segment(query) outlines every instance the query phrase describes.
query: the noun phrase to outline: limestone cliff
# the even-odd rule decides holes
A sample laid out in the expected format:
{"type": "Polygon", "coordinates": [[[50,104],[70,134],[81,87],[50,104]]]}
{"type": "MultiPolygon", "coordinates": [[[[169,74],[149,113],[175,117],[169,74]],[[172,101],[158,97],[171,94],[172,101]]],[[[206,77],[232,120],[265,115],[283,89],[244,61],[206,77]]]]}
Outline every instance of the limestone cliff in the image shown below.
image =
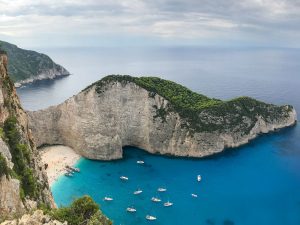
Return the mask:
{"type": "Polygon", "coordinates": [[[31,214],[27,214],[23,215],[20,219],[8,220],[0,224],[3,225],[44,225],[67,225],[67,222],[62,223],[56,220],[53,220],[50,216],[46,215],[44,215],[43,211],[39,210],[38,210],[31,214]]]}
{"type": "Polygon", "coordinates": [[[44,110],[29,112],[29,126],[38,145],[49,144],[61,144],[69,146],[83,156],[93,159],[105,160],[118,159],[122,157],[122,147],[130,145],[142,148],[151,153],[167,154],[178,156],[202,157],[220,152],[229,147],[236,147],[246,143],[261,133],[265,133],[296,124],[296,112],[292,106],[277,106],[260,102],[250,98],[244,97],[226,101],[214,99],[195,93],[180,85],[157,78],[135,78],[128,76],[108,76],[57,106],[50,107],[44,110]]]}
{"type": "Polygon", "coordinates": [[[46,176],[40,161],[40,157],[33,141],[32,136],[28,128],[28,123],[27,116],[21,106],[13,84],[8,76],[7,71],[8,57],[4,54],[0,54],[0,219],[14,216],[16,214],[20,214],[37,206],[42,204],[52,206],[54,205],[51,193],[50,192],[46,176]]]}

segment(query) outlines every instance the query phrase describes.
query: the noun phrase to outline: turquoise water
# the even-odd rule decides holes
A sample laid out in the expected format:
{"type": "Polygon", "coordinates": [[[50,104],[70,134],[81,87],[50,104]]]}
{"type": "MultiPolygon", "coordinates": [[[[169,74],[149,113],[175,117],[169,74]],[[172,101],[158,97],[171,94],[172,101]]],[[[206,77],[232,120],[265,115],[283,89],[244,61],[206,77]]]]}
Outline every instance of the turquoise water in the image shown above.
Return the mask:
{"type": "MultiPolygon", "coordinates": [[[[89,193],[100,205],[102,209],[116,224],[131,225],[155,224],[166,225],[233,225],[300,225],[300,127],[298,126],[268,135],[264,135],[247,145],[206,159],[181,159],[150,155],[141,150],[131,147],[126,148],[123,160],[111,162],[100,162],[81,159],[78,164],[82,172],[72,178],[62,177],[54,185],[52,189],[55,200],[58,205],[67,205],[75,198],[89,193]],[[158,195],[162,200],[175,202],[173,207],[165,208],[160,204],[155,204],[149,200],[158,194],[156,191],[159,186],[167,187],[168,191],[158,195]],[[128,214],[124,209],[133,204],[138,210],[136,214],[128,214]],[[146,222],[145,215],[149,213],[157,216],[158,220],[153,222],[146,222]],[[116,199],[110,203],[101,201],[106,194],[116,199]],[[131,193],[139,187],[145,191],[139,196],[135,196],[131,193]],[[129,182],[121,182],[119,178],[122,174],[129,177],[129,182]],[[147,163],[143,166],[135,164],[137,159],[142,159],[147,163]],[[199,173],[204,179],[199,183],[195,180],[199,173]],[[199,194],[197,199],[191,197],[191,193],[199,194]]],[[[138,75],[155,75],[176,81],[194,90],[212,97],[226,99],[242,95],[246,95],[277,104],[293,104],[300,113],[300,50],[290,49],[225,49],[177,48],[141,49],[60,49],[45,51],[75,74],[65,79],[37,83],[17,90],[26,109],[39,109],[60,102],[106,74],[118,73],[138,75]]]]}
{"type": "Polygon", "coordinates": [[[172,158],[151,155],[134,147],[125,148],[125,156],[123,160],[111,162],[98,162],[85,159],[81,159],[77,165],[81,169],[81,173],[72,178],[62,177],[52,188],[55,200],[58,205],[68,205],[74,198],[88,193],[100,204],[103,211],[114,220],[114,224],[150,224],[145,219],[145,215],[149,213],[155,215],[159,220],[150,223],[163,225],[204,224],[239,224],[248,225],[259,224],[286,225],[291,224],[295,225],[300,224],[300,146],[291,143],[291,136],[296,135],[296,128],[283,130],[282,132],[264,136],[246,146],[212,157],[198,160],[172,158]],[[170,200],[174,203],[174,207],[166,208],[159,203],[150,202],[151,196],[158,196],[164,201],[170,200]],[[137,214],[130,214],[125,211],[127,207],[132,205],[137,208],[137,214]],[[101,199],[105,196],[110,196],[114,198],[114,202],[105,202],[101,199]],[[156,191],[158,187],[167,187],[167,192],[160,194],[156,191]],[[144,192],[138,196],[132,194],[137,188],[141,188],[144,192]],[[129,176],[129,181],[125,182],[118,179],[122,175],[129,176]],[[197,174],[201,174],[203,179],[200,183],[196,181],[197,174]],[[145,160],[145,165],[137,165],[136,160],[145,160]],[[191,193],[197,194],[199,198],[192,198],[191,193]]]}

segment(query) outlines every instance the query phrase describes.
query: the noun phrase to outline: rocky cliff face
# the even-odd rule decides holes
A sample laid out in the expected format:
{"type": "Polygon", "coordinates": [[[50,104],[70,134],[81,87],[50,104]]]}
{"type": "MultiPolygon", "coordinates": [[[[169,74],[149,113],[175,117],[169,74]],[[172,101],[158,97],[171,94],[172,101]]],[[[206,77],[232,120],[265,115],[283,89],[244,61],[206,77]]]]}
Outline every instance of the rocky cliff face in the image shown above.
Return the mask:
{"type": "Polygon", "coordinates": [[[60,222],[56,220],[51,219],[51,217],[47,215],[44,215],[43,211],[39,210],[38,210],[31,214],[27,214],[23,215],[20,219],[8,220],[0,224],[3,225],[44,225],[67,225],[67,222],[63,223],[60,222]]]}
{"type": "Polygon", "coordinates": [[[16,214],[20,214],[41,204],[52,206],[54,205],[51,193],[50,193],[47,179],[40,161],[40,157],[33,141],[32,136],[28,128],[28,122],[26,113],[22,109],[13,84],[10,80],[7,73],[7,67],[8,59],[5,54],[0,54],[0,160],[0,187],[0,218],[10,217],[16,214]]]}
{"type": "Polygon", "coordinates": [[[296,124],[296,111],[290,106],[283,106],[279,107],[262,103],[252,102],[246,105],[249,99],[236,101],[219,105],[224,108],[231,104],[229,109],[219,110],[210,108],[199,111],[196,116],[196,125],[194,124],[195,120],[190,120],[181,113],[175,110],[174,104],[158,93],[154,93],[142,87],[129,79],[129,81],[112,80],[93,85],[59,105],[42,110],[29,113],[29,126],[38,145],[49,144],[61,144],[69,146],[83,156],[91,159],[108,160],[122,158],[122,146],[135,146],[146,150],[151,153],[167,154],[177,156],[203,157],[220,152],[229,147],[236,147],[246,143],[261,133],[265,133],[296,124]],[[244,114],[248,112],[253,114],[244,114]]]}

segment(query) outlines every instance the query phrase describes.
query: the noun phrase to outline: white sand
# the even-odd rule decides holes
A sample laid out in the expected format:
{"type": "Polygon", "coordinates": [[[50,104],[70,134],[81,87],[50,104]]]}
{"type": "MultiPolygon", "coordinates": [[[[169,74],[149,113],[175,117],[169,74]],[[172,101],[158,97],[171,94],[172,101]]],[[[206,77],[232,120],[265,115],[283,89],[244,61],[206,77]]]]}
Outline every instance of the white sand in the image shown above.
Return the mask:
{"type": "Polygon", "coordinates": [[[70,166],[74,166],[76,163],[81,157],[81,156],[74,152],[74,150],[69,147],[65,146],[57,145],[56,146],[52,146],[44,147],[39,149],[40,151],[43,164],[48,164],[48,168],[46,170],[47,175],[50,186],[57,180],[59,176],[63,175],[66,171],[65,168],[67,165],[70,166]]]}

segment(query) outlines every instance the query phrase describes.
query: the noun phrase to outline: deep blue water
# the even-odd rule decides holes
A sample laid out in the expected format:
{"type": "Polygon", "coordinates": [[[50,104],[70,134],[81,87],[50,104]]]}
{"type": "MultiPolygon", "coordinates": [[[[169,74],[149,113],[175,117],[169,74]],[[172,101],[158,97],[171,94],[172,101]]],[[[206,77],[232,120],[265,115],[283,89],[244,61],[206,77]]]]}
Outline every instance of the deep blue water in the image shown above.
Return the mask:
{"type": "MultiPolygon", "coordinates": [[[[300,127],[296,126],[268,135],[264,135],[247,145],[237,149],[228,150],[221,154],[204,159],[182,159],[151,155],[132,147],[126,147],[123,160],[111,162],[100,162],[82,159],[77,163],[82,172],[72,178],[62,177],[52,188],[55,200],[58,205],[64,205],[70,203],[74,197],[89,194],[100,204],[103,211],[117,224],[154,224],[169,225],[200,224],[281,225],[300,225],[300,127]],[[158,195],[165,201],[169,199],[175,206],[166,209],[160,204],[155,204],[149,199],[157,194],[156,189],[161,186],[167,187],[168,192],[158,195]],[[144,217],[148,213],[156,215],[158,220],[154,222],[147,222],[144,217]],[[136,214],[129,214],[124,210],[130,205],[134,205],[138,210],[136,214]],[[115,200],[109,203],[101,201],[106,194],[112,196],[115,200]],[[139,196],[135,196],[131,193],[139,187],[145,191],[139,196]],[[129,177],[129,182],[121,182],[119,178],[122,174],[129,177]],[[135,163],[137,159],[142,159],[147,163],[142,166],[135,163]],[[203,179],[199,184],[196,180],[196,174],[201,174],[203,179]],[[197,199],[190,197],[191,192],[199,195],[197,199]]],[[[49,49],[44,51],[68,68],[74,75],[64,79],[39,83],[18,90],[23,104],[28,109],[37,109],[58,103],[74,94],[92,82],[107,74],[117,73],[139,75],[156,75],[179,82],[194,90],[212,97],[226,99],[242,95],[246,95],[277,104],[292,104],[300,111],[300,51],[288,49],[222,49],[180,48],[117,49],[49,49]]]]}

